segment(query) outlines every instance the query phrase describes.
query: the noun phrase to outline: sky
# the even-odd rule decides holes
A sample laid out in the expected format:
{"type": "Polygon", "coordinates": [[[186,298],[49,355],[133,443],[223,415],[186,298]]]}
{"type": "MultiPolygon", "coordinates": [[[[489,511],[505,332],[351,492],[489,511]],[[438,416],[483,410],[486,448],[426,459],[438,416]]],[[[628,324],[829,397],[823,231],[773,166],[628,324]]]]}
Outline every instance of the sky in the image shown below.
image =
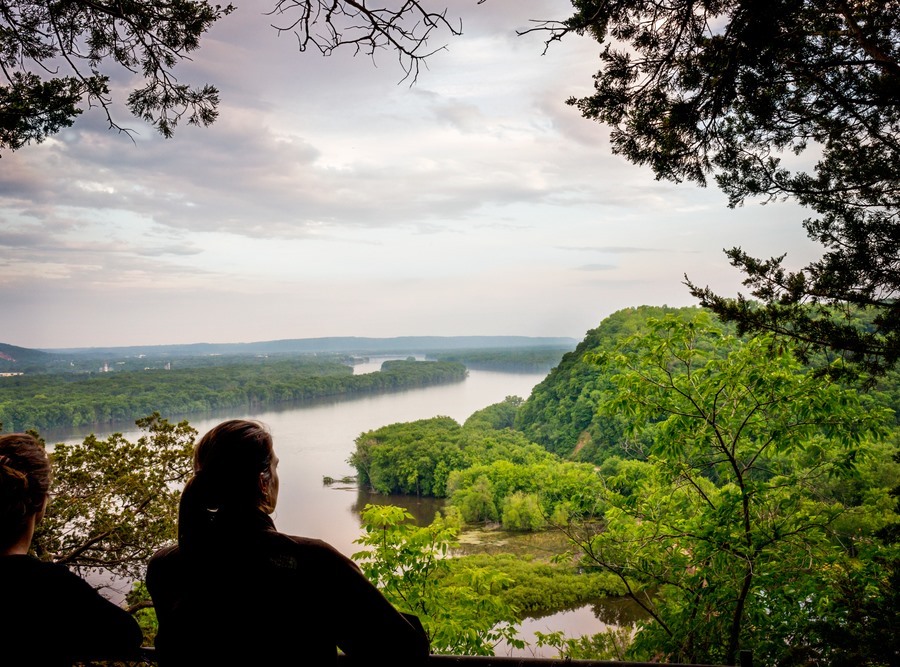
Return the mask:
{"type": "MultiPolygon", "coordinates": [[[[214,25],[190,61],[174,68],[180,80],[217,85],[221,99],[219,119],[207,129],[178,125],[173,139],[164,139],[118,104],[112,109],[116,122],[133,130],[130,136],[109,130],[101,110],[87,110],[73,126],[41,144],[3,153],[0,162],[0,342],[40,349],[101,346],[239,342],[333,336],[490,335],[569,336],[579,340],[613,311],[638,305],[697,305],[683,283],[685,277],[731,296],[742,290],[739,271],[730,266],[722,249],[739,246],[761,258],[787,253],[787,266],[797,269],[818,256],[800,225],[809,213],[790,203],[748,204],[731,210],[717,188],[657,181],[649,168],[632,165],[610,151],[608,127],[583,118],[565,99],[591,94],[600,46],[588,37],[571,36],[545,50],[541,34],[516,35],[535,19],[565,18],[569,3],[553,0],[457,0],[451,9],[462,22],[463,35],[438,34],[429,45],[442,46],[412,84],[389,51],[370,58],[340,51],[330,57],[299,51],[293,36],[273,30],[272,0],[237,0],[237,10],[214,25]]],[[[117,100],[137,83],[111,69],[117,100]]]]}

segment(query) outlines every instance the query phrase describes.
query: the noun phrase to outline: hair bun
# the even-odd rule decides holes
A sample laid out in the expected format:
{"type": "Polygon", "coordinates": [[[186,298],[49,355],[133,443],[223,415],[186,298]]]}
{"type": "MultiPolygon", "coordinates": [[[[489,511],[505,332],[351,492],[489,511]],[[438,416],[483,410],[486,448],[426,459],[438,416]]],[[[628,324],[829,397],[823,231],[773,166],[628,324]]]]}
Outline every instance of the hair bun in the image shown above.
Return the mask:
{"type": "Polygon", "coordinates": [[[27,488],[28,484],[27,475],[18,468],[19,467],[14,466],[12,461],[7,455],[0,455],[0,468],[4,469],[8,476],[20,481],[23,483],[23,487],[27,488]]]}

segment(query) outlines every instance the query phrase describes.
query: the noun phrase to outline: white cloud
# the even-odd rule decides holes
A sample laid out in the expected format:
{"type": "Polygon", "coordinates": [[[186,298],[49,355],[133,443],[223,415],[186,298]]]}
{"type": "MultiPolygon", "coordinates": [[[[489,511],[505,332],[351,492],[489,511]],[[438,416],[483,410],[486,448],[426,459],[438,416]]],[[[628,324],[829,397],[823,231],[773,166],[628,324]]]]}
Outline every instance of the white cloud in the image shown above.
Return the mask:
{"type": "Polygon", "coordinates": [[[0,183],[0,304],[5,310],[3,342],[38,347],[251,340],[328,335],[505,334],[581,336],[614,309],[646,303],[690,304],[682,274],[725,290],[738,290],[739,279],[721,249],[739,244],[764,257],[788,250],[799,264],[814,252],[800,228],[801,212],[785,205],[729,211],[718,191],[654,181],[651,173],[610,154],[607,129],[583,118],[564,99],[590,93],[598,45],[576,36],[543,52],[542,35],[515,36],[533,18],[553,18],[561,9],[557,3],[498,0],[460,5],[464,35],[450,39],[411,88],[390,54],[379,54],[375,64],[345,52],[327,59],[298,51],[290,35],[275,36],[263,0],[253,0],[215,26],[191,61],[176,68],[183,80],[218,85],[222,100],[220,118],[211,128],[178,127],[175,138],[166,141],[117,106],[116,121],[136,129],[132,139],[107,129],[104,115],[88,111],[73,127],[42,144],[4,155],[0,183]]]}

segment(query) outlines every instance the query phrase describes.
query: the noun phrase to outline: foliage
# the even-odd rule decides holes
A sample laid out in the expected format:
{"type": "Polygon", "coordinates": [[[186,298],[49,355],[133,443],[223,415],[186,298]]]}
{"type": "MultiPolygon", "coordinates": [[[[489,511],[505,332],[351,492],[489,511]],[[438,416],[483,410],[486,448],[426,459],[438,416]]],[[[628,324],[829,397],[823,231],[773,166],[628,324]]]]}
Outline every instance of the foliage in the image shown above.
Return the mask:
{"type": "Polygon", "coordinates": [[[525,493],[521,491],[515,491],[504,499],[502,509],[502,524],[504,529],[512,531],[537,531],[546,527],[548,522],[542,509],[540,498],[534,493],[525,493]]]}
{"type": "Polygon", "coordinates": [[[541,530],[549,523],[559,524],[567,522],[569,515],[592,516],[599,511],[598,499],[603,483],[592,465],[560,461],[554,457],[548,456],[540,461],[522,462],[500,459],[488,463],[475,465],[450,473],[447,488],[451,506],[458,508],[463,519],[469,523],[495,520],[498,511],[505,530],[541,530]],[[477,512],[484,507],[483,515],[477,512]]]}
{"type": "Polygon", "coordinates": [[[515,609],[503,601],[498,592],[510,584],[506,576],[486,568],[469,568],[450,577],[449,549],[454,546],[459,526],[454,520],[438,516],[430,526],[417,527],[409,523],[413,516],[400,507],[367,505],[361,513],[365,532],[356,542],[366,548],[353,556],[367,576],[399,610],[417,615],[428,633],[433,652],[469,655],[493,655],[493,648],[501,639],[521,647],[523,642],[516,639],[513,624],[517,621],[515,609]]]}
{"type": "Polygon", "coordinates": [[[821,569],[816,580],[791,582],[784,589],[772,591],[770,602],[773,624],[792,629],[791,645],[785,648],[782,636],[761,637],[761,654],[775,655],[786,654],[782,659],[783,664],[823,664],[839,667],[862,665],[893,666],[900,660],[900,642],[896,630],[900,597],[900,555],[896,546],[888,547],[864,544],[857,559],[840,559],[821,569]]]}
{"type": "Polygon", "coordinates": [[[608,629],[601,633],[588,636],[574,637],[566,637],[562,631],[546,633],[535,632],[536,642],[537,647],[551,647],[557,650],[559,658],[566,660],[625,660],[626,651],[632,640],[632,629],[627,627],[608,629]]]}
{"type": "Polygon", "coordinates": [[[437,417],[406,423],[397,423],[363,433],[355,439],[356,447],[348,462],[357,469],[359,484],[384,494],[399,493],[441,497],[445,496],[446,476],[448,472],[463,465],[464,459],[460,442],[462,429],[456,421],[449,417],[437,417]]]}
{"type": "Polygon", "coordinates": [[[534,442],[563,457],[600,463],[609,456],[618,455],[640,458],[642,443],[625,437],[626,421],[621,415],[600,413],[598,407],[613,389],[609,370],[585,362],[585,357],[592,353],[612,350],[623,337],[645,330],[649,317],[661,317],[668,313],[677,314],[686,319],[697,313],[698,309],[643,306],[619,310],[603,320],[598,327],[589,331],[573,352],[567,353],[559,364],[532,391],[530,396],[516,413],[514,426],[534,442]]]}
{"type": "Polygon", "coordinates": [[[797,658],[807,660],[810,655],[821,655],[828,664],[841,667],[860,664],[893,665],[900,663],[900,637],[895,629],[900,601],[900,491],[900,451],[895,449],[891,462],[882,456],[869,471],[864,471],[851,493],[855,497],[862,491],[866,497],[860,501],[882,510],[876,522],[866,515],[862,527],[875,538],[861,542],[857,540],[858,558],[825,571],[829,593],[822,597],[816,614],[811,618],[801,619],[798,632],[803,634],[805,641],[797,658]],[[888,496],[875,496],[878,489],[890,488],[888,496]],[[893,510],[882,502],[886,500],[892,504],[893,510]]]}
{"type": "Polygon", "coordinates": [[[204,0],[157,0],[151,3],[139,2],[104,4],[79,0],[49,3],[20,0],[1,0],[0,5],[0,61],[7,85],[0,87],[0,147],[15,150],[31,142],[39,142],[63,128],[71,126],[84,107],[100,106],[105,110],[110,128],[124,129],[112,119],[110,76],[100,70],[107,63],[141,75],[143,84],[131,92],[126,103],[133,114],[152,124],[165,137],[171,136],[175,125],[186,115],[189,124],[208,125],[217,118],[218,90],[212,86],[193,87],[178,80],[171,70],[199,46],[200,38],[214,23],[234,9],[210,4],[204,0]]]}
{"type": "MultiPolygon", "coordinates": [[[[595,356],[596,361],[620,370],[612,379],[617,391],[601,409],[626,416],[634,430],[652,434],[647,461],[631,461],[610,479],[602,497],[608,505],[603,530],[571,534],[588,564],[616,574],[653,619],[641,625],[629,653],[633,658],[732,664],[739,649],[750,649],[764,665],[786,660],[785,649],[797,646],[798,617],[811,618],[832,593],[824,573],[852,562],[853,543],[840,544],[832,526],[851,510],[826,494],[831,480],[852,478],[873,439],[884,435],[888,411],[875,405],[869,397],[840,387],[802,369],[789,346],[764,337],[742,342],[714,326],[709,315],[701,314],[686,324],[672,315],[650,323],[650,331],[624,340],[615,352],[595,356]],[[633,590],[635,581],[657,588],[653,598],[633,590]]],[[[868,545],[871,535],[859,534],[853,542],[868,545]]]]}
{"type": "Polygon", "coordinates": [[[504,401],[474,413],[462,427],[452,418],[440,417],[390,425],[362,433],[356,440],[356,448],[349,461],[357,470],[359,483],[383,494],[398,493],[450,498],[450,503],[467,523],[495,522],[500,519],[506,529],[532,531],[544,528],[550,520],[565,521],[573,510],[585,515],[594,509],[600,481],[591,465],[560,461],[554,456],[509,428],[521,399],[508,396],[504,401]]]}
{"type": "Polygon", "coordinates": [[[618,578],[606,572],[586,571],[573,565],[572,561],[565,563],[552,563],[532,556],[508,553],[502,553],[494,555],[480,554],[453,558],[450,563],[452,572],[469,568],[482,568],[503,573],[511,582],[509,586],[502,589],[499,593],[503,599],[521,615],[551,613],[594,602],[601,598],[624,595],[625,590],[618,578]]]}
{"type": "Polygon", "coordinates": [[[492,484],[486,475],[478,475],[471,484],[455,490],[452,497],[452,506],[457,508],[463,521],[468,524],[489,523],[498,521],[500,517],[495,499],[496,495],[492,484]]]}
{"type": "Polygon", "coordinates": [[[186,422],[171,424],[156,413],[135,422],[145,432],[134,444],[117,433],[104,440],[89,435],[81,444],[55,444],[50,454],[54,477],[51,491],[53,498],[34,538],[33,549],[38,558],[64,564],[83,576],[92,572],[108,573],[114,576],[133,580],[142,578],[147,560],[160,547],[174,539],[180,488],[190,472],[193,442],[197,432],[186,422]]]}
{"type": "Polygon", "coordinates": [[[542,23],[531,29],[549,31],[548,44],[570,33],[586,34],[603,44],[593,94],[569,100],[584,116],[612,126],[611,149],[636,164],[651,166],[657,178],[705,184],[711,174],[734,208],[749,198],[792,199],[818,215],[803,222],[809,237],[824,246],[824,256],[803,269],[790,272],[783,265],[784,256],[759,261],[737,247],[727,251],[728,259],[746,275],[745,283],[762,308],[743,298],[727,299],[687,281],[692,293],[721,317],[738,322],[741,331],[778,331],[811,345],[840,351],[866,371],[878,373],[893,366],[900,356],[900,276],[896,261],[900,248],[898,226],[900,179],[900,6],[897,0],[710,0],[661,3],[651,0],[574,0],[575,12],[567,21],[542,23]],[[853,310],[871,309],[871,327],[860,327],[853,310]]]}
{"type": "Polygon", "coordinates": [[[473,413],[465,422],[464,426],[468,429],[475,429],[495,431],[514,427],[516,414],[519,408],[523,403],[523,399],[517,396],[507,396],[503,401],[486,407],[473,413]]]}
{"type": "Polygon", "coordinates": [[[507,348],[477,349],[441,352],[434,355],[437,359],[444,361],[459,361],[471,369],[515,371],[547,372],[558,363],[563,355],[572,349],[571,347],[540,346],[541,347],[513,349],[507,348]]]}
{"type": "Polygon", "coordinates": [[[145,583],[141,580],[134,583],[126,598],[127,609],[134,615],[142,631],[144,646],[153,646],[158,629],[158,621],[151,597],[145,583]]]}
{"type": "Polygon", "coordinates": [[[323,361],[308,357],[279,358],[217,366],[100,373],[92,376],[51,374],[0,378],[0,420],[15,429],[65,427],[120,422],[156,411],[166,415],[202,412],[215,409],[267,405],[300,400],[398,390],[464,380],[467,372],[463,365],[451,362],[394,361],[380,372],[354,375],[351,368],[336,361],[323,361]]]}
{"type": "MultiPolygon", "coordinates": [[[[152,124],[164,137],[171,137],[178,122],[186,115],[188,124],[209,125],[218,117],[218,90],[210,85],[195,87],[179,82],[172,69],[200,46],[200,39],[213,23],[231,13],[235,7],[209,4],[206,0],[162,0],[105,4],[81,0],[45,4],[26,0],[0,0],[0,65],[8,85],[0,87],[0,146],[15,150],[31,142],[39,143],[61,129],[72,125],[84,107],[100,106],[105,112],[110,128],[130,132],[112,118],[111,72],[119,68],[139,76],[142,84],[127,96],[127,105],[134,115],[152,124]]],[[[272,10],[274,30],[293,34],[301,52],[311,49],[327,56],[341,47],[373,58],[378,50],[387,49],[396,57],[406,77],[415,80],[423,60],[442,48],[428,45],[435,32],[461,34],[461,25],[452,24],[444,11],[432,11],[416,0],[376,8],[353,0],[274,0],[272,10]]]]}
{"type": "Polygon", "coordinates": [[[359,483],[383,494],[396,493],[438,497],[447,496],[447,481],[453,471],[465,469],[477,463],[504,459],[523,463],[545,459],[550,455],[508,427],[521,400],[517,397],[507,397],[504,401],[474,413],[462,427],[450,417],[442,416],[410,422],[390,424],[361,434],[356,438],[354,451],[348,460],[357,470],[359,483]]]}

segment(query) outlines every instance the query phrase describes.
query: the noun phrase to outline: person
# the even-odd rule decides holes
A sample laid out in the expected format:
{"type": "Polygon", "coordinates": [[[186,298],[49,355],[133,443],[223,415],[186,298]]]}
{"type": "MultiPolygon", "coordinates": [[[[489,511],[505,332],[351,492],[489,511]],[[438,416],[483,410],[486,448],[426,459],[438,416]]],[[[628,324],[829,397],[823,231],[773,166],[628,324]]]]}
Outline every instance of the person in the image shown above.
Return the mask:
{"type": "Polygon", "coordinates": [[[51,479],[51,466],[43,444],[28,433],[0,435],[0,581],[2,585],[0,608],[0,665],[68,665],[84,660],[133,659],[139,656],[142,639],[140,627],[131,614],[102,596],[84,580],[61,564],[42,561],[30,554],[34,532],[47,509],[51,479]]]}
{"type": "Polygon", "coordinates": [[[214,427],[194,445],[193,473],[180,498],[177,543],[157,551],[148,563],[146,583],[157,613],[156,658],[160,666],[229,664],[266,665],[299,664],[321,667],[337,664],[338,649],[359,664],[421,665],[429,653],[428,638],[416,617],[399,613],[352,561],[323,540],[278,533],[271,516],[276,506],[279,491],[278,462],[269,430],[258,421],[228,420],[214,427]]]}

